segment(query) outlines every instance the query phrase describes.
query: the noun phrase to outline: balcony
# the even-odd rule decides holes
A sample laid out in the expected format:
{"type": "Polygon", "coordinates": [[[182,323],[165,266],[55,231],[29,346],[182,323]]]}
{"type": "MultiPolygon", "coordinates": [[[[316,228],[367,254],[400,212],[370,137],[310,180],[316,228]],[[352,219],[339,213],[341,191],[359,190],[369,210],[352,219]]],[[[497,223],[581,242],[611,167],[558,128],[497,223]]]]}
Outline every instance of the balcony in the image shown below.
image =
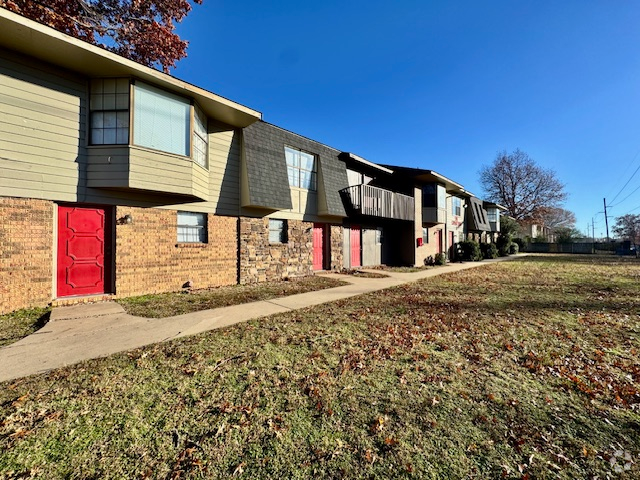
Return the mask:
{"type": "Polygon", "coordinates": [[[446,208],[429,207],[422,208],[423,214],[422,213],[424,223],[438,224],[442,224],[446,223],[446,208]]]}
{"type": "Polygon", "coordinates": [[[415,215],[414,208],[414,198],[410,196],[404,195],[380,188],[367,185],[356,185],[339,191],[349,213],[355,213],[360,215],[412,221],[415,215]]]}

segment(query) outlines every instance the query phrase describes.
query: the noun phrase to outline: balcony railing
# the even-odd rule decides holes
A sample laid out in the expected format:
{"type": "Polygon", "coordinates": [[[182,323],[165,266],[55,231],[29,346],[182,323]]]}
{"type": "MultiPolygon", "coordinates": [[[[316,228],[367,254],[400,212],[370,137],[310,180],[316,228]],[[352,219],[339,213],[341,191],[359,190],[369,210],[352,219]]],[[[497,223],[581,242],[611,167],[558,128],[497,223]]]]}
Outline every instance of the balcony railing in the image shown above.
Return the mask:
{"type": "Polygon", "coordinates": [[[348,207],[354,212],[362,215],[404,220],[413,220],[415,215],[414,206],[414,198],[410,196],[404,195],[380,188],[367,185],[355,185],[357,186],[348,187],[340,191],[348,207]]]}

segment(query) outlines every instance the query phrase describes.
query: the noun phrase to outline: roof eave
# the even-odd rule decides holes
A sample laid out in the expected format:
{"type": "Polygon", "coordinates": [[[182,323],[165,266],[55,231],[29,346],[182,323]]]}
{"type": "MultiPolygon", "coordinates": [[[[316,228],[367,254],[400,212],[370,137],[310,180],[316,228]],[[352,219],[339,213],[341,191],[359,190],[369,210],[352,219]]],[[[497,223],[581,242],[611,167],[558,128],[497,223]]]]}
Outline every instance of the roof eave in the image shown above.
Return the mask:
{"type": "Polygon", "coordinates": [[[187,95],[195,100],[208,116],[238,128],[243,128],[261,119],[261,113],[172,76],[150,68],[26,18],[0,7],[0,47],[40,60],[89,77],[133,77],[153,84],[178,94],[187,95]]]}

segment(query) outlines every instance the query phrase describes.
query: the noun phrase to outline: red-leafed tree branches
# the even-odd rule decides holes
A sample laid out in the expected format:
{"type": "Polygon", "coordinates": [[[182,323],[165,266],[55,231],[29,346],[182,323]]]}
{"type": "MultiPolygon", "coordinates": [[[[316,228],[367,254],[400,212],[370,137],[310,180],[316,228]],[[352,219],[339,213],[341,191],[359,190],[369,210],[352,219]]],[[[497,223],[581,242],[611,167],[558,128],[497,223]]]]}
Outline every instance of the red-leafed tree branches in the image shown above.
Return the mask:
{"type": "Polygon", "coordinates": [[[203,0],[0,0],[0,7],[4,8],[44,24],[70,35],[111,51],[145,65],[168,71],[170,67],[175,67],[176,61],[185,57],[188,44],[175,33],[175,24],[181,21],[191,10],[191,3],[201,4],[203,0]]]}

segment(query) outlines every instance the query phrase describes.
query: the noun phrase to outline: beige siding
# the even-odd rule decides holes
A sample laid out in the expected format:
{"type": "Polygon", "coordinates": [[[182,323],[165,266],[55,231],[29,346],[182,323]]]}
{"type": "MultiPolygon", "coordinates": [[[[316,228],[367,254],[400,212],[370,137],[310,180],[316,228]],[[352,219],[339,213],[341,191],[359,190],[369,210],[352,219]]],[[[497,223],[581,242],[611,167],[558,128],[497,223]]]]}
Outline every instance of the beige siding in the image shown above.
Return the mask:
{"type": "Polygon", "coordinates": [[[46,67],[36,68],[21,61],[7,52],[0,53],[0,169],[3,173],[0,183],[0,195],[64,200],[71,201],[75,200],[80,172],[80,166],[84,161],[84,152],[82,147],[84,140],[86,81],[65,72],[57,72],[46,67]]]}
{"type": "Polygon", "coordinates": [[[209,121],[209,162],[210,200],[215,213],[226,215],[239,215],[239,205],[241,149],[241,134],[229,126],[216,122],[209,121]]]}
{"type": "Polygon", "coordinates": [[[59,201],[146,206],[158,206],[235,216],[239,214],[239,179],[241,150],[240,131],[209,119],[209,168],[205,169],[185,158],[138,147],[116,146],[86,146],[88,80],[63,70],[33,62],[6,52],[0,52],[0,172],[0,196],[27,197],[59,201]],[[175,194],[197,196],[205,201],[183,203],[175,194]]]}

